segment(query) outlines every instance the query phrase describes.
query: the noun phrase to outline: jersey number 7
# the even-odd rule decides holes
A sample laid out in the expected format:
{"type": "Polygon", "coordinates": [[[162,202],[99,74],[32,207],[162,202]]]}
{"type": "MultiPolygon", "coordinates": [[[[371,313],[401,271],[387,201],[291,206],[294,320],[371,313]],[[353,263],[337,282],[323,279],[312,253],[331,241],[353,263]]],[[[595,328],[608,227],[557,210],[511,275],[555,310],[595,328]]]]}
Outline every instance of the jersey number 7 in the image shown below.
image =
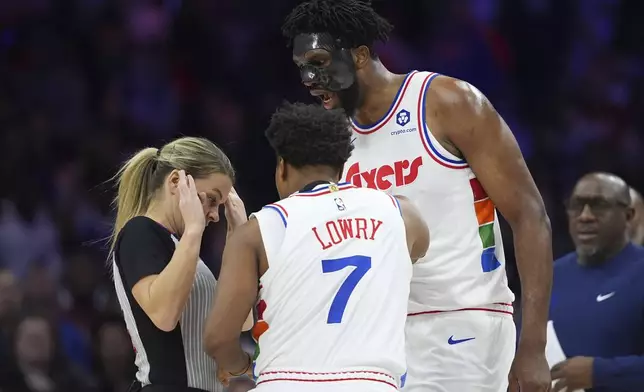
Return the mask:
{"type": "Polygon", "coordinates": [[[347,277],[338,290],[331,304],[327,320],[327,324],[334,324],[341,323],[349,298],[357,285],[360,281],[371,268],[371,258],[366,256],[357,255],[353,256],[335,259],[322,260],[322,269],[323,273],[330,273],[339,271],[347,267],[351,266],[355,268],[347,277]]]}

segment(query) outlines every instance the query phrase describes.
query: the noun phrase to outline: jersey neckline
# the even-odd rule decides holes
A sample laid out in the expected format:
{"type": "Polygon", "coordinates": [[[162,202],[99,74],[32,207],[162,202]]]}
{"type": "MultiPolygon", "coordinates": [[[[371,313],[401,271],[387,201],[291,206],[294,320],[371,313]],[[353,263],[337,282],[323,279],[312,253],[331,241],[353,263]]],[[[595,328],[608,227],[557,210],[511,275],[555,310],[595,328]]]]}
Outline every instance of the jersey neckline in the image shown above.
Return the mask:
{"type": "Polygon", "coordinates": [[[298,196],[314,196],[340,191],[351,188],[355,187],[352,183],[348,182],[335,183],[326,181],[322,183],[315,184],[315,182],[306,186],[301,190],[292,194],[292,195],[288,197],[298,196]],[[310,185],[314,185],[311,188],[310,185]]]}
{"type": "Polygon", "coordinates": [[[356,121],[353,116],[349,118],[354,131],[363,134],[368,134],[376,131],[389,121],[400,104],[411,79],[414,74],[418,73],[418,70],[413,70],[407,73],[387,111],[379,120],[371,124],[361,124],[356,121]]]}

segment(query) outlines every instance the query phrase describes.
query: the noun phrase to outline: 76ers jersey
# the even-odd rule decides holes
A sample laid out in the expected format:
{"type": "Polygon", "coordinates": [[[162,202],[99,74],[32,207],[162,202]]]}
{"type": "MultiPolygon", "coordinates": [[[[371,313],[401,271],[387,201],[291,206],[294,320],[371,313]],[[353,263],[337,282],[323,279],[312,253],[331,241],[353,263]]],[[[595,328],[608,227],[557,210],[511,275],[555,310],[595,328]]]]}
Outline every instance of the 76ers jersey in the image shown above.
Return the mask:
{"type": "Polygon", "coordinates": [[[404,222],[396,199],[382,192],[346,184],[324,184],[315,186],[312,190],[298,192],[253,214],[259,224],[269,267],[260,280],[258,311],[259,319],[252,332],[259,345],[254,372],[259,384],[271,381],[329,382],[347,380],[372,381],[398,388],[406,369],[404,334],[412,266],[407,246],[404,222]]]}
{"type": "Polygon", "coordinates": [[[427,90],[437,73],[411,71],[406,77],[387,114],[374,125],[364,126],[352,122],[355,149],[350,160],[345,166],[344,180],[361,187],[368,187],[406,196],[413,201],[420,210],[430,229],[431,244],[425,258],[414,264],[409,307],[409,314],[433,313],[438,311],[468,309],[490,310],[511,313],[514,296],[508,287],[504,264],[503,246],[495,207],[466,162],[443,148],[431,132],[431,119],[427,119],[425,108],[427,90]]]}

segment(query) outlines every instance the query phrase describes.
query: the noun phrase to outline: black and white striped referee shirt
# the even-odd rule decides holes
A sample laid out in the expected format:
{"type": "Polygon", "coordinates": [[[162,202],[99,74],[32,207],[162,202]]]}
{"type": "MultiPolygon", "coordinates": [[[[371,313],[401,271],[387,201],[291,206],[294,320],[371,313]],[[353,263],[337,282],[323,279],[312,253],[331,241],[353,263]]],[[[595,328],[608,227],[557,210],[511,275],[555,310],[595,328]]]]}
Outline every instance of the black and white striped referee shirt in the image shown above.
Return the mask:
{"type": "Polygon", "coordinates": [[[139,216],[128,221],[119,234],[114,251],[113,264],[113,273],[116,292],[136,354],[135,364],[139,367],[135,378],[143,385],[155,385],[182,388],[189,387],[211,392],[222,392],[224,387],[216,381],[216,366],[214,360],[205,353],[202,342],[205,323],[211,305],[216,283],[215,277],[202,260],[198,261],[195,279],[189,298],[178,325],[172,332],[165,332],[157,328],[144,312],[132,295],[132,287],[141,279],[147,276],[158,274],[164,269],[171,259],[178,241],[168,230],[147,217],[139,216]]]}

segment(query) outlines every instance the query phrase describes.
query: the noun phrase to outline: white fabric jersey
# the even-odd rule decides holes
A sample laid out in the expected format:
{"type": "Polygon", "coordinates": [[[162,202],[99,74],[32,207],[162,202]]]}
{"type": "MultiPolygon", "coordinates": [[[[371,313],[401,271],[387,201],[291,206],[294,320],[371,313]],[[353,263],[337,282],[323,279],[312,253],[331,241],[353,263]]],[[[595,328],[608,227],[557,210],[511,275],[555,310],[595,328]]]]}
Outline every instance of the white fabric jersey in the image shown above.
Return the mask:
{"type": "Polygon", "coordinates": [[[368,187],[406,196],[414,202],[420,210],[430,229],[431,243],[426,257],[414,264],[409,307],[409,314],[418,314],[449,310],[476,309],[510,312],[514,296],[508,287],[504,264],[504,252],[495,208],[466,162],[447,151],[430,132],[431,120],[425,112],[426,92],[437,73],[414,71],[408,74],[388,112],[382,119],[372,126],[363,126],[352,122],[355,149],[345,168],[344,179],[359,187],[368,187]]]}
{"type": "Polygon", "coordinates": [[[298,380],[326,382],[353,380],[371,381],[390,385],[394,391],[399,386],[406,370],[404,332],[412,266],[407,246],[404,222],[396,199],[383,192],[355,187],[350,184],[321,184],[308,191],[298,192],[253,214],[258,221],[269,265],[267,272],[261,277],[258,307],[259,320],[253,330],[253,335],[258,342],[258,355],[254,371],[259,384],[298,380]]]}

